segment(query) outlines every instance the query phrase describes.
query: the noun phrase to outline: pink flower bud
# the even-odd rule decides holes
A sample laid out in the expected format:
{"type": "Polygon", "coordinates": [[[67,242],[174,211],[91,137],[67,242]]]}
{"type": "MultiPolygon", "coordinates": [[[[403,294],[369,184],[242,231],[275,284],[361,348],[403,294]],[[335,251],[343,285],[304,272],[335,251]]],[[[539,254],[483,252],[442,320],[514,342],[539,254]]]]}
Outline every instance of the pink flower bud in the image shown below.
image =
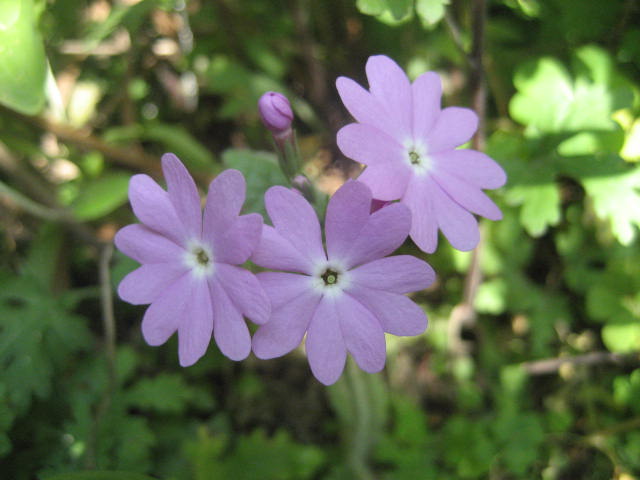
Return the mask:
{"type": "Polygon", "coordinates": [[[264,125],[268,129],[276,136],[284,136],[289,134],[293,118],[293,114],[288,99],[280,93],[276,92],[266,92],[259,100],[258,105],[259,111],[264,125]]]}

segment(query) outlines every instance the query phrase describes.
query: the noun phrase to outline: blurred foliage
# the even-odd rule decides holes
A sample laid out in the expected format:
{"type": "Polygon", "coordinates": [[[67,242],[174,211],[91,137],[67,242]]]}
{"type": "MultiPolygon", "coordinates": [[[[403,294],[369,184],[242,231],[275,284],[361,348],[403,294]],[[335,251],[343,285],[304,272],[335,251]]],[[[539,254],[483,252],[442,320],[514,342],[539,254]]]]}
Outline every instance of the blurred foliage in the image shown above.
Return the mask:
{"type": "MultiPolygon", "coordinates": [[[[17,480],[203,480],[213,478],[260,479],[532,479],[640,479],[640,85],[640,7],[633,0],[487,0],[484,58],[488,88],[487,152],[508,170],[509,184],[492,195],[504,212],[503,221],[482,223],[485,240],[477,255],[456,252],[445,244],[427,259],[439,273],[437,285],[413,297],[430,315],[430,329],[418,338],[388,338],[388,364],[384,374],[366,375],[349,365],[342,379],[328,390],[316,383],[298,352],[274,361],[232,363],[214,348],[190,369],[178,368],[175,338],[159,349],[146,346],[140,336],[142,308],[114,300],[116,332],[113,344],[103,322],[103,299],[136,263],[105,247],[119,227],[134,220],[126,199],[128,177],[142,171],[159,179],[159,157],[167,150],[178,154],[195,175],[202,192],[223,168],[237,168],[247,177],[247,211],[264,212],[263,193],[271,185],[288,183],[278,168],[268,132],[261,127],[255,103],[265,90],[279,90],[291,98],[307,175],[328,192],[356,170],[335,147],[335,131],[350,120],[332,85],[339,74],[363,81],[366,57],[380,52],[394,57],[413,77],[430,68],[442,74],[446,105],[471,106],[473,0],[254,0],[250,2],[181,0],[17,0],[0,4],[0,476],[17,480]],[[478,263],[482,280],[472,300],[477,320],[456,327],[468,274],[478,263]]],[[[421,255],[408,241],[402,253],[421,255]]]]}

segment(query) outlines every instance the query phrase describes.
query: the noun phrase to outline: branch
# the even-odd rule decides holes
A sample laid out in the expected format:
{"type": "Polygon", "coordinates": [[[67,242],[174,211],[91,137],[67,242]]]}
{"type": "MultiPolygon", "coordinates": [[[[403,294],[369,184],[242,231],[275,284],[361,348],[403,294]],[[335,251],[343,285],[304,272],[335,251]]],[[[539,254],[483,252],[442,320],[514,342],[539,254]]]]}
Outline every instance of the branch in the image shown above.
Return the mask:
{"type": "Polygon", "coordinates": [[[554,358],[524,363],[520,366],[530,375],[543,375],[556,373],[564,364],[590,366],[606,364],[622,365],[640,363],[640,352],[628,354],[622,354],[607,352],[593,352],[587,354],[575,356],[554,358]]]}
{"type": "MultiPolygon", "coordinates": [[[[471,66],[470,86],[474,109],[478,115],[479,121],[478,130],[472,141],[472,148],[482,151],[486,138],[485,130],[486,102],[486,92],[483,63],[484,36],[486,17],[486,0],[473,0],[472,9],[472,37],[473,41],[472,50],[468,58],[471,66]]],[[[455,356],[460,356],[468,353],[469,347],[462,339],[460,335],[463,327],[475,324],[476,316],[474,305],[478,288],[482,281],[482,274],[479,263],[483,244],[481,231],[479,245],[473,250],[471,264],[465,280],[463,299],[453,310],[448,325],[448,338],[451,353],[455,356]]]]}

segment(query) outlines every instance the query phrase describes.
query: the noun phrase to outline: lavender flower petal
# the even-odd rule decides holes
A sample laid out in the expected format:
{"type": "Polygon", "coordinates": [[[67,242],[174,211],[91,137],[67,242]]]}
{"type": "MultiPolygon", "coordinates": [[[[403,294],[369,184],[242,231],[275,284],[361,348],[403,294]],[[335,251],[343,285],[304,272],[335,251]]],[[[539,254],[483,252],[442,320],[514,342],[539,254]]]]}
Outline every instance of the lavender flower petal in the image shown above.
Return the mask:
{"type": "Polygon", "coordinates": [[[337,89],[342,101],[347,109],[351,114],[359,123],[369,125],[388,135],[394,136],[395,128],[390,123],[384,107],[373,95],[351,79],[344,77],[339,77],[336,82],[337,89]]]}
{"type": "Polygon", "coordinates": [[[367,185],[371,190],[374,198],[387,201],[399,199],[405,192],[412,174],[409,165],[388,164],[368,166],[358,178],[358,180],[367,185]]]}
{"type": "Polygon", "coordinates": [[[298,274],[279,272],[261,272],[256,275],[260,283],[271,302],[271,309],[274,311],[303,294],[303,293],[309,289],[308,277],[302,276],[298,274]]]}
{"type": "Polygon", "coordinates": [[[366,372],[373,373],[380,371],[384,367],[386,356],[386,348],[384,332],[380,323],[371,312],[351,296],[347,294],[336,299],[336,313],[338,314],[340,327],[347,349],[353,356],[359,367],[366,372]]]}
{"type": "Polygon", "coordinates": [[[372,94],[385,108],[392,122],[396,127],[394,137],[400,139],[411,132],[411,125],[412,121],[411,110],[412,104],[411,85],[404,71],[392,60],[385,55],[370,56],[366,64],[366,72],[372,94]]]}
{"type": "Polygon", "coordinates": [[[436,172],[444,170],[451,174],[459,177],[469,183],[480,188],[493,189],[498,188],[504,185],[506,181],[506,175],[504,171],[495,161],[485,154],[477,151],[465,149],[456,149],[431,155],[436,172]]]}
{"type": "Polygon", "coordinates": [[[293,247],[289,241],[282,236],[272,227],[268,225],[264,225],[262,229],[262,234],[260,242],[251,256],[251,260],[256,264],[265,268],[279,270],[284,270],[303,273],[311,273],[313,268],[313,263],[297,249],[293,247]]]}
{"type": "MultiPolygon", "coordinates": [[[[307,290],[294,299],[277,309],[273,310],[270,320],[259,328],[253,336],[252,346],[255,354],[258,358],[267,359],[278,357],[290,352],[300,344],[320,300],[320,295],[312,290],[307,290]]],[[[301,282],[308,284],[301,278],[301,282]]]]}
{"type": "Polygon", "coordinates": [[[341,252],[347,251],[369,219],[372,195],[370,189],[361,182],[350,181],[341,187],[330,199],[327,207],[325,225],[325,232],[328,258],[338,258],[341,252]]]}
{"type": "Polygon", "coordinates": [[[177,260],[184,253],[184,249],[172,241],[141,224],[132,224],[124,227],[117,232],[114,238],[115,246],[126,255],[140,263],[164,263],[177,260]]]}
{"type": "Polygon", "coordinates": [[[241,313],[231,300],[216,277],[211,277],[208,281],[211,297],[213,316],[213,334],[216,342],[221,352],[230,359],[237,361],[242,360],[248,356],[251,350],[251,339],[249,331],[241,313]]]}
{"type": "Polygon", "coordinates": [[[400,336],[411,336],[423,333],[427,327],[427,317],[423,310],[409,298],[404,295],[389,292],[378,289],[372,289],[357,285],[348,290],[348,294],[354,298],[376,317],[385,332],[400,336]]]}
{"type": "Polygon", "coordinates": [[[263,224],[262,216],[255,213],[239,216],[226,230],[220,231],[217,230],[205,232],[205,237],[211,241],[213,246],[214,261],[235,265],[242,264],[247,261],[259,243],[263,224]]]}
{"type": "Polygon", "coordinates": [[[330,385],[336,382],[344,370],[346,358],[346,348],[334,300],[325,296],[318,305],[312,320],[309,325],[305,346],[310,367],[314,376],[325,385],[330,385]]]}
{"type": "Polygon", "coordinates": [[[242,314],[257,324],[263,324],[269,319],[271,312],[271,306],[270,301],[255,275],[244,269],[236,266],[224,264],[216,264],[215,266],[220,283],[234,304],[242,314]]]}
{"type": "Polygon", "coordinates": [[[162,169],[167,183],[168,191],[168,195],[189,236],[193,238],[200,238],[202,227],[202,217],[200,204],[200,200],[197,188],[193,179],[181,161],[174,154],[168,153],[162,156],[162,169]]]}
{"type": "Polygon", "coordinates": [[[443,110],[438,117],[436,123],[426,137],[426,143],[430,153],[437,153],[446,150],[451,150],[469,141],[477,129],[478,125],[478,118],[476,113],[469,109],[458,107],[448,107],[443,110]]]}
{"type": "Polygon", "coordinates": [[[174,207],[167,193],[152,179],[148,176],[143,174],[137,174],[131,178],[129,186],[129,198],[135,215],[148,227],[167,237],[180,245],[185,241],[187,234],[181,221],[178,217],[174,207]]]}
{"type": "Polygon", "coordinates": [[[433,172],[433,178],[447,194],[461,206],[469,211],[485,217],[491,220],[498,220],[502,219],[502,213],[492,200],[477,187],[468,183],[442,170],[438,172],[433,172]]]}
{"type": "Polygon", "coordinates": [[[178,328],[187,306],[187,303],[191,297],[193,282],[189,275],[183,275],[166,290],[164,295],[159,296],[150,306],[145,313],[142,322],[142,333],[145,340],[150,346],[157,346],[165,343],[178,328]]]}
{"type": "Polygon", "coordinates": [[[411,214],[408,208],[400,203],[396,203],[377,211],[371,215],[355,240],[344,251],[340,252],[340,256],[348,269],[388,255],[397,249],[405,240],[410,230],[411,222],[411,214]]]}
{"type": "Polygon", "coordinates": [[[270,188],[265,195],[265,205],[268,213],[278,234],[285,238],[298,251],[311,262],[326,258],[323,247],[320,226],[316,213],[308,202],[300,195],[285,187],[276,186],[270,188]]]}
{"type": "Polygon", "coordinates": [[[445,236],[454,248],[463,251],[473,250],[479,241],[479,232],[476,218],[448,196],[435,181],[429,178],[431,196],[438,225],[445,236]]]}
{"type": "Polygon", "coordinates": [[[353,285],[400,294],[423,290],[433,283],[435,279],[435,273],[432,267],[424,261],[409,255],[397,255],[372,261],[349,271],[353,285]]]}
{"type": "Polygon", "coordinates": [[[439,76],[433,72],[426,72],[419,76],[412,84],[413,116],[413,124],[412,129],[414,134],[414,138],[422,138],[431,130],[440,114],[440,107],[442,91],[441,82],[439,76]]]}
{"type": "Polygon", "coordinates": [[[164,263],[146,264],[141,266],[124,277],[118,287],[118,295],[124,300],[132,304],[137,305],[148,304],[153,302],[164,293],[167,288],[179,278],[186,273],[188,269],[186,265],[178,262],[172,262],[170,263],[164,263]]]}
{"type": "Polygon", "coordinates": [[[242,173],[236,170],[230,169],[224,171],[217,176],[210,184],[204,211],[203,238],[212,239],[216,234],[216,232],[224,232],[233,225],[239,215],[245,199],[246,189],[246,183],[242,173]]]}
{"type": "Polygon", "coordinates": [[[352,123],[343,127],[338,131],[336,139],[339,147],[343,154],[352,159],[360,163],[367,165],[379,165],[388,164],[402,157],[403,153],[403,148],[401,144],[393,138],[377,128],[366,124],[352,123]]]}
{"type": "Polygon", "coordinates": [[[212,312],[212,303],[207,286],[207,282],[202,279],[192,279],[191,295],[185,305],[185,309],[178,330],[178,344],[179,362],[181,366],[186,367],[194,364],[205,354],[210,342],[213,327],[212,312]]]}
{"type": "Polygon", "coordinates": [[[431,197],[431,193],[429,189],[432,182],[426,177],[413,176],[410,180],[405,194],[401,201],[404,204],[412,211],[412,220],[410,234],[411,238],[421,250],[427,253],[433,253],[436,249],[438,242],[438,225],[434,208],[434,203],[431,197]]]}

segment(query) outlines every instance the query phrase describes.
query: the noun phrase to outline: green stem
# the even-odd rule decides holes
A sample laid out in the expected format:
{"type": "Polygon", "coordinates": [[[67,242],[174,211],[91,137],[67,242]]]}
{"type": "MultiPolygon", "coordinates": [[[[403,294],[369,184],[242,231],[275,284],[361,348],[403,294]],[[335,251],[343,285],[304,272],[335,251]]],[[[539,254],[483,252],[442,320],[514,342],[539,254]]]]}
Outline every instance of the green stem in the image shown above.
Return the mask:
{"type": "Polygon", "coordinates": [[[350,465],[356,478],[360,480],[370,480],[374,478],[372,473],[368,465],[368,459],[373,441],[371,427],[373,423],[373,410],[371,406],[370,398],[365,378],[363,378],[364,373],[360,370],[352,359],[349,359],[347,366],[347,375],[351,392],[350,397],[353,403],[353,410],[355,413],[354,428],[349,459],[350,465]]]}

